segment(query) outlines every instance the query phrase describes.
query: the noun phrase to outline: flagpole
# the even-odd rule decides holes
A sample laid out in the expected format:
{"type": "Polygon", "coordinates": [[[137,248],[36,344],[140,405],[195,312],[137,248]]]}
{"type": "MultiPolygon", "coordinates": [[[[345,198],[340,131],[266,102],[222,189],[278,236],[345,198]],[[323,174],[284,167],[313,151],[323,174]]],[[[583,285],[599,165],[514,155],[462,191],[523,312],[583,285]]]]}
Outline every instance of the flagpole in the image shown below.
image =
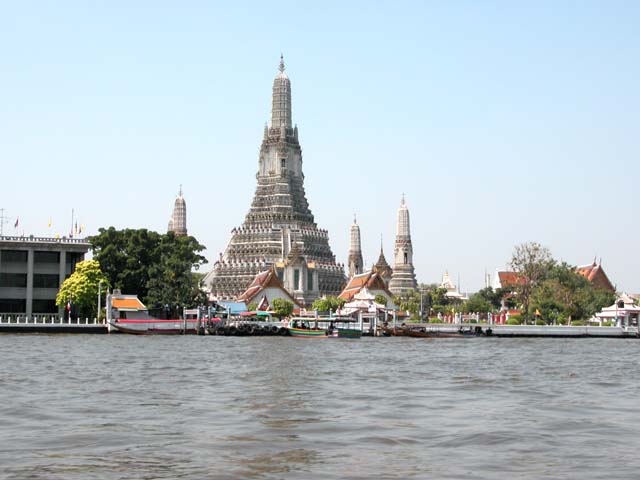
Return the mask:
{"type": "Polygon", "coordinates": [[[73,238],[73,230],[74,214],[74,210],[72,207],[71,218],[71,224],[70,233],[70,237],[73,238]]]}

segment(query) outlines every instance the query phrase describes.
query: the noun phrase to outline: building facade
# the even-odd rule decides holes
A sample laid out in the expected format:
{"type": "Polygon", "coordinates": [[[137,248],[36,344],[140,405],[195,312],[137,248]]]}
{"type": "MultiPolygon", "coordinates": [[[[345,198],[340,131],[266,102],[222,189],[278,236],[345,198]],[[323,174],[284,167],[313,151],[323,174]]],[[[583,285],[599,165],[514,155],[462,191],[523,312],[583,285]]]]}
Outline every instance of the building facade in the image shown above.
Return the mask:
{"type": "Polygon", "coordinates": [[[232,230],[230,241],[211,271],[204,280],[213,297],[219,300],[234,299],[244,292],[258,273],[273,267],[288,291],[302,304],[308,304],[321,295],[338,295],[345,283],[344,266],[337,263],[329,245],[328,231],[318,228],[305,195],[302,165],[302,152],[298,137],[298,127],[292,124],[291,85],[281,57],[279,72],[273,81],[271,127],[265,125],[259,156],[256,191],[250,208],[241,226],[232,230]]]}
{"type": "Polygon", "coordinates": [[[413,263],[413,253],[410,229],[410,224],[409,211],[407,207],[403,196],[400,207],[398,211],[397,230],[394,253],[394,264],[393,271],[389,285],[389,289],[393,295],[400,295],[417,288],[417,283],[413,263]]]}
{"type": "Polygon", "coordinates": [[[54,304],[58,291],[64,280],[74,272],[77,263],[83,260],[90,247],[89,243],[82,239],[67,239],[24,237],[0,237],[0,315],[59,315],[63,310],[54,304]]]}

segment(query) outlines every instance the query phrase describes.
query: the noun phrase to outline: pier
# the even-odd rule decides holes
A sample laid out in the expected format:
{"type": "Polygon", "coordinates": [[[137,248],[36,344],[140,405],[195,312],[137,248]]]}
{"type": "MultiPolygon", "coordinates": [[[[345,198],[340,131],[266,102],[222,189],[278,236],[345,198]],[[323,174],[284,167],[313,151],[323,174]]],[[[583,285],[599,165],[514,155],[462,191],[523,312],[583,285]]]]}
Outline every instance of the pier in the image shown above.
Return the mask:
{"type": "Polygon", "coordinates": [[[0,333],[35,333],[56,334],[60,333],[67,334],[73,333],[92,334],[104,334],[109,333],[107,325],[94,319],[83,318],[67,319],[54,316],[0,316],[0,333]]]}
{"type": "Polygon", "coordinates": [[[459,323],[455,324],[406,324],[410,328],[423,329],[427,332],[442,333],[455,333],[462,329],[473,332],[479,335],[499,337],[536,337],[559,338],[583,338],[587,337],[598,338],[640,338],[639,328],[635,326],[612,326],[608,327],[600,326],[582,326],[548,325],[543,326],[532,325],[477,324],[471,323],[459,323]]]}

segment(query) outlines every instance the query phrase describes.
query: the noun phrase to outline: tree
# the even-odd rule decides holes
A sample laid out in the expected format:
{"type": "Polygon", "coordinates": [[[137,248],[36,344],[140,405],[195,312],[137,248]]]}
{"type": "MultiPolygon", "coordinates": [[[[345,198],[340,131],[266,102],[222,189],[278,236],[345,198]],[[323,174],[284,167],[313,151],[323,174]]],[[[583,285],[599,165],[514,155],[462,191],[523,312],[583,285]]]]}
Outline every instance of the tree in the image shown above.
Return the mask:
{"type": "Polygon", "coordinates": [[[338,297],[332,296],[325,296],[325,297],[317,299],[312,303],[312,308],[320,312],[328,312],[330,311],[335,312],[344,306],[346,302],[344,299],[338,297]]]}
{"type": "Polygon", "coordinates": [[[207,300],[201,284],[201,277],[194,273],[206,260],[200,253],[205,247],[197,242],[196,238],[189,236],[177,236],[172,232],[162,234],[144,229],[132,229],[116,230],[113,226],[107,229],[101,228],[98,235],[89,238],[95,259],[99,261],[111,285],[124,293],[136,295],[152,309],[168,307],[167,314],[175,315],[180,308],[195,306],[207,300]]]}
{"type": "Polygon", "coordinates": [[[56,298],[56,305],[61,306],[66,306],[68,301],[77,308],[77,313],[83,317],[92,318],[97,318],[97,298],[99,290],[99,284],[102,283],[102,289],[106,292],[110,285],[109,281],[102,271],[99,262],[95,260],[87,260],[78,263],[74,272],[70,277],[65,280],[61,286],[56,298]]]}
{"type": "Polygon", "coordinates": [[[374,302],[385,306],[387,305],[388,300],[386,296],[382,294],[377,294],[376,296],[375,294],[374,302]]]}
{"type": "Polygon", "coordinates": [[[533,293],[544,279],[553,263],[550,251],[546,248],[535,242],[530,242],[516,246],[513,253],[511,263],[511,267],[518,275],[518,280],[514,286],[514,289],[523,307],[523,317],[528,318],[531,299],[533,293]]]}
{"type": "Polygon", "coordinates": [[[404,311],[408,311],[411,315],[416,316],[420,313],[420,291],[413,289],[409,290],[403,294],[395,296],[393,300],[400,310],[404,311]]]}
{"type": "Polygon", "coordinates": [[[247,306],[247,310],[253,312],[255,312],[257,309],[258,305],[256,302],[252,302],[247,306]]]}
{"type": "Polygon", "coordinates": [[[293,312],[294,306],[293,302],[279,298],[275,298],[271,303],[272,308],[275,315],[281,318],[290,316],[293,312]]]}
{"type": "Polygon", "coordinates": [[[464,311],[469,312],[488,312],[494,310],[492,303],[485,298],[479,291],[470,297],[463,306],[464,311]]]}
{"type": "Polygon", "coordinates": [[[179,313],[182,308],[195,307],[206,302],[206,298],[197,277],[193,274],[192,269],[198,269],[200,265],[206,262],[205,258],[197,253],[205,248],[192,237],[188,236],[175,236],[173,231],[161,236],[156,252],[157,262],[151,265],[149,269],[149,279],[147,283],[148,291],[145,298],[149,308],[161,308],[168,305],[168,310],[174,315],[179,313]]]}

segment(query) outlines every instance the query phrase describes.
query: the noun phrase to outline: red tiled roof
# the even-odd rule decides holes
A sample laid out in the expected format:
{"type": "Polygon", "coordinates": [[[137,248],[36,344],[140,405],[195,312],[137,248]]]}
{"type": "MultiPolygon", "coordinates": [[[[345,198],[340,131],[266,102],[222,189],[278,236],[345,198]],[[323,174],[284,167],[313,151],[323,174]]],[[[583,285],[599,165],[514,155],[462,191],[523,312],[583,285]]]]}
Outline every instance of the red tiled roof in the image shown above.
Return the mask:
{"type": "Polygon", "coordinates": [[[268,288],[276,288],[282,290],[293,301],[295,305],[301,306],[286,289],[278,277],[273,268],[271,269],[258,273],[246,291],[241,294],[237,299],[238,302],[250,303],[259,293],[268,288]]]}
{"type": "Polygon", "coordinates": [[[392,294],[388,290],[384,281],[378,273],[373,271],[369,271],[362,274],[356,275],[351,278],[346,286],[340,294],[339,298],[349,301],[366,286],[370,290],[383,290],[388,294],[389,298],[392,298],[392,294]]]}
{"type": "Polygon", "coordinates": [[[500,284],[503,288],[514,286],[518,284],[523,284],[526,280],[520,276],[517,272],[509,272],[503,271],[505,272],[498,272],[500,284]]]}
{"type": "Polygon", "coordinates": [[[583,276],[597,288],[610,290],[610,291],[614,292],[615,288],[608,278],[601,265],[601,264],[592,263],[594,264],[577,267],[576,271],[583,276]]]}

